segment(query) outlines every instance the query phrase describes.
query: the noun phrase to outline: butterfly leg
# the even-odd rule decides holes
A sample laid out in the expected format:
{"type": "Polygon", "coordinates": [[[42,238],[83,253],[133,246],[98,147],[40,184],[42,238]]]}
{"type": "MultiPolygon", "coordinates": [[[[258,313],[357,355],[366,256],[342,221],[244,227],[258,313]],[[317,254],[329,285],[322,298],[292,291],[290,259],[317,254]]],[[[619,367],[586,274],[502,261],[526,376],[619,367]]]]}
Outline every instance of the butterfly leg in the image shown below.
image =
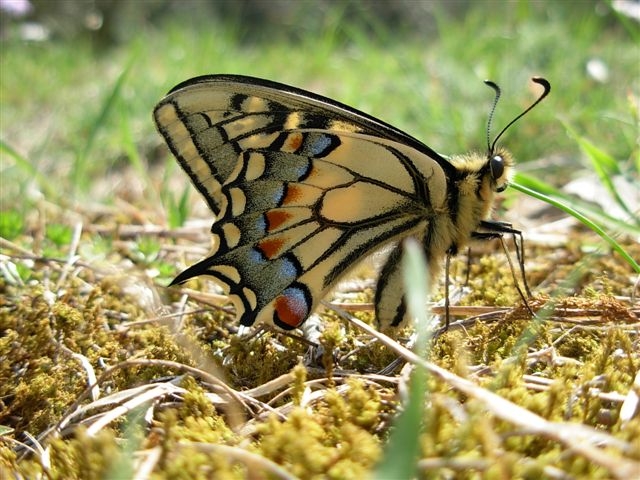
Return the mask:
{"type": "Polygon", "coordinates": [[[528,303],[527,297],[531,297],[531,292],[526,277],[524,266],[524,244],[521,230],[514,229],[510,223],[498,221],[481,221],[480,227],[487,229],[487,231],[472,233],[472,238],[479,240],[500,239],[501,244],[505,253],[514,280],[515,286],[524,304],[531,315],[536,316],[528,303]],[[526,296],[520,287],[508,250],[504,241],[504,234],[512,234],[516,248],[516,254],[519,264],[522,278],[526,293],[526,296]],[[521,241],[518,243],[516,239],[519,235],[521,241]]]}
{"type": "Polygon", "coordinates": [[[449,297],[450,275],[450,260],[452,255],[449,253],[447,253],[445,263],[445,322],[444,331],[448,330],[450,323],[450,301],[449,297]]]}

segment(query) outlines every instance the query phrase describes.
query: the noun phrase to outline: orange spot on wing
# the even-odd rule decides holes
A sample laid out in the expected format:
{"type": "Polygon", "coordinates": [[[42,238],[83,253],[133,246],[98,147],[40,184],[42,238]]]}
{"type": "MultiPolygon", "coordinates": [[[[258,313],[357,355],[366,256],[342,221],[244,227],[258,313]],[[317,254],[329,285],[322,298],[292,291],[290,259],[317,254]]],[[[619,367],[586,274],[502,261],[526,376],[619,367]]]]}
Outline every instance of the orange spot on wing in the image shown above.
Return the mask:
{"type": "Polygon", "coordinates": [[[285,211],[279,210],[272,210],[265,214],[268,225],[267,227],[267,231],[272,231],[276,229],[289,220],[293,216],[285,211]]]}
{"type": "Polygon", "coordinates": [[[280,252],[285,243],[285,239],[280,238],[273,239],[263,240],[257,246],[265,257],[269,260],[277,256],[280,252]]]}
{"type": "Polygon", "coordinates": [[[306,304],[302,305],[295,299],[282,295],[275,299],[275,311],[279,319],[286,324],[294,328],[298,327],[306,317],[307,311],[306,304]]]}
{"type": "Polygon", "coordinates": [[[296,152],[301,146],[303,142],[303,136],[300,132],[295,134],[290,134],[287,139],[285,143],[286,149],[289,151],[296,152]]]}
{"type": "Polygon", "coordinates": [[[294,185],[289,184],[287,187],[286,195],[282,202],[282,205],[286,205],[288,204],[295,203],[296,201],[301,199],[303,194],[302,190],[298,187],[294,185]]]}

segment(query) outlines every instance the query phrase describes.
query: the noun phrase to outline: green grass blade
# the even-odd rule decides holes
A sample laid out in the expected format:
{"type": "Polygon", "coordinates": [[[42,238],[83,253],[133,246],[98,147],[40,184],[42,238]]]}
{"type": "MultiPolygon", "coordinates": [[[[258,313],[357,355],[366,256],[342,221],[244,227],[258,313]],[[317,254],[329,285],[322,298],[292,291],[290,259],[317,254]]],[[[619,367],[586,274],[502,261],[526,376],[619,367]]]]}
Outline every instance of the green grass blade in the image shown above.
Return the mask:
{"type": "Polygon", "coordinates": [[[0,139],[0,151],[12,158],[21,169],[31,178],[35,179],[47,197],[52,197],[55,195],[56,189],[53,184],[50,182],[48,177],[39,172],[27,158],[23,156],[8,144],[4,141],[0,139]]]}
{"type": "MultiPolygon", "coordinates": [[[[612,11],[617,17],[620,22],[625,28],[625,30],[633,40],[636,44],[640,44],[640,30],[637,25],[636,21],[637,19],[632,18],[629,16],[622,13],[617,9],[613,7],[612,11]]],[[[612,2],[606,2],[609,4],[612,2]]]]}
{"type": "Polygon", "coordinates": [[[528,188],[546,196],[562,200],[567,205],[577,210],[587,213],[592,217],[605,224],[612,229],[632,235],[640,235],[640,227],[637,222],[632,222],[620,219],[609,214],[601,208],[597,207],[592,203],[566,194],[550,185],[535,178],[521,173],[516,173],[514,184],[528,188]]]}
{"type": "Polygon", "coordinates": [[[80,152],[76,156],[72,172],[72,188],[86,190],[89,186],[89,183],[85,177],[86,176],[88,159],[95,142],[98,133],[104,126],[108,117],[116,104],[125,81],[134,63],[133,58],[123,70],[114,84],[109,94],[104,101],[102,105],[99,113],[89,127],[87,138],[80,152]]]}
{"type": "MultiPolygon", "coordinates": [[[[397,417],[385,448],[385,453],[382,460],[376,469],[373,478],[378,480],[415,478],[417,471],[417,462],[420,452],[420,435],[423,424],[423,412],[425,397],[427,390],[427,371],[420,366],[416,365],[410,379],[409,396],[404,408],[397,417]]],[[[404,245],[403,262],[403,271],[407,304],[411,317],[415,319],[418,337],[415,345],[416,351],[421,358],[425,358],[431,332],[425,307],[425,292],[428,292],[428,279],[425,256],[419,244],[414,241],[406,241],[404,245]]]]}
{"type": "Polygon", "coordinates": [[[119,119],[121,145],[131,166],[135,171],[144,186],[149,199],[153,204],[158,205],[162,202],[160,192],[156,189],[150,175],[150,170],[141,156],[134,135],[130,120],[133,116],[133,113],[128,106],[120,102],[121,104],[119,119]]]}
{"type": "Polygon", "coordinates": [[[609,194],[624,211],[633,219],[634,214],[624,200],[619,194],[616,187],[613,182],[614,175],[624,175],[616,159],[573,130],[569,125],[565,123],[565,127],[571,137],[575,139],[579,146],[590,162],[601,183],[605,186],[609,194]]]}
{"type": "Polygon", "coordinates": [[[590,228],[609,244],[637,273],[640,273],[640,266],[624,249],[621,245],[597,224],[576,210],[559,199],[551,197],[522,185],[517,182],[514,182],[510,185],[517,190],[528,195],[543,201],[561,210],[579,220],[584,225],[590,228]]]}
{"type": "Polygon", "coordinates": [[[131,165],[140,178],[146,179],[145,185],[150,185],[149,176],[149,171],[142,159],[138,151],[136,140],[133,135],[130,122],[131,113],[127,107],[123,106],[120,111],[119,119],[121,145],[131,165]]]}

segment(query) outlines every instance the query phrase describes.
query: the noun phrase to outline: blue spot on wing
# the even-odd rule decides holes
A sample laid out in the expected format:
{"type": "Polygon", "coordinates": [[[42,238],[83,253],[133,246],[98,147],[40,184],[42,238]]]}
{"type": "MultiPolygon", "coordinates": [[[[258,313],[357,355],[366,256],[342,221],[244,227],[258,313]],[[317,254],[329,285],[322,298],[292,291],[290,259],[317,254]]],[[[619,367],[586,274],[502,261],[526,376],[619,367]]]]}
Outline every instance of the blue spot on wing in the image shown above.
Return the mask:
{"type": "Polygon", "coordinates": [[[300,267],[298,261],[292,261],[292,259],[288,257],[284,257],[281,264],[279,269],[283,276],[292,279],[296,278],[300,273],[300,267]]]}
{"type": "Polygon", "coordinates": [[[273,192],[272,196],[274,205],[281,205],[282,200],[283,201],[286,194],[286,186],[283,184],[273,192]]]}
{"type": "Polygon", "coordinates": [[[307,146],[307,151],[315,157],[320,157],[326,155],[328,150],[332,146],[333,140],[332,136],[322,134],[317,136],[309,136],[311,140],[307,146]]]}
{"type": "Polygon", "coordinates": [[[249,260],[252,264],[259,265],[265,263],[267,260],[259,249],[253,248],[249,250],[249,260]]]}

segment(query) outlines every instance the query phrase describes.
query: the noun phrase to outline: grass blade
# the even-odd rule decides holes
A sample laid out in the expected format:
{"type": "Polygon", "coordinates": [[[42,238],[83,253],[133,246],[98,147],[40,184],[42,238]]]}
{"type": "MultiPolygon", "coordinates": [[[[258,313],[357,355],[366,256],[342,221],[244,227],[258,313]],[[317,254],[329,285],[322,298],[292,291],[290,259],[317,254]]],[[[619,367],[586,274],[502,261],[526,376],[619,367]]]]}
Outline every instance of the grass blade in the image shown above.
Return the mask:
{"type": "MultiPolygon", "coordinates": [[[[408,479],[415,478],[417,471],[417,462],[420,452],[420,445],[419,438],[423,424],[422,415],[427,387],[427,371],[420,366],[416,366],[411,375],[408,399],[403,409],[395,420],[394,425],[386,445],[386,450],[382,460],[375,471],[374,478],[379,480],[394,479],[408,479]]],[[[403,262],[403,270],[407,304],[411,317],[415,319],[418,337],[415,345],[418,355],[425,358],[431,331],[428,324],[427,313],[425,309],[425,292],[428,292],[428,279],[425,256],[420,246],[416,241],[406,241],[404,245],[403,262]]]]}
{"type": "Polygon", "coordinates": [[[535,178],[521,173],[516,173],[515,180],[512,184],[515,188],[522,187],[528,188],[542,195],[560,200],[567,206],[583,212],[587,212],[592,217],[618,231],[634,236],[640,235],[640,228],[636,222],[624,220],[611,215],[602,209],[589,202],[573,196],[564,193],[550,185],[535,178]]]}
{"type": "Polygon", "coordinates": [[[618,163],[615,158],[599,148],[594,144],[574,131],[569,125],[565,123],[565,127],[571,137],[575,139],[579,146],[590,162],[601,183],[620,207],[628,214],[630,218],[634,218],[634,214],[624,200],[619,194],[617,189],[613,182],[613,178],[618,175],[623,175],[618,163]]]}
{"type": "Polygon", "coordinates": [[[103,103],[100,111],[94,122],[91,123],[86,140],[81,150],[76,156],[72,170],[72,188],[76,189],[81,185],[84,191],[89,185],[85,178],[87,170],[87,160],[90,154],[96,139],[98,133],[104,126],[108,117],[116,104],[125,81],[134,63],[132,59],[119,76],[113,86],[111,91],[103,103]]]}
{"type": "Polygon", "coordinates": [[[0,152],[4,153],[11,157],[22,170],[26,172],[28,176],[36,180],[44,192],[46,197],[53,197],[56,190],[53,185],[49,180],[48,177],[39,172],[26,157],[23,156],[8,144],[4,141],[0,139],[0,152]]]}
{"type": "Polygon", "coordinates": [[[549,196],[527,187],[517,182],[512,182],[511,186],[517,190],[551,205],[561,210],[577,219],[584,225],[590,228],[609,244],[611,248],[615,251],[638,273],[640,273],[640,266],[624,249],[619,243],[597,224],[576,210],[559,199],[549,196]]]}

